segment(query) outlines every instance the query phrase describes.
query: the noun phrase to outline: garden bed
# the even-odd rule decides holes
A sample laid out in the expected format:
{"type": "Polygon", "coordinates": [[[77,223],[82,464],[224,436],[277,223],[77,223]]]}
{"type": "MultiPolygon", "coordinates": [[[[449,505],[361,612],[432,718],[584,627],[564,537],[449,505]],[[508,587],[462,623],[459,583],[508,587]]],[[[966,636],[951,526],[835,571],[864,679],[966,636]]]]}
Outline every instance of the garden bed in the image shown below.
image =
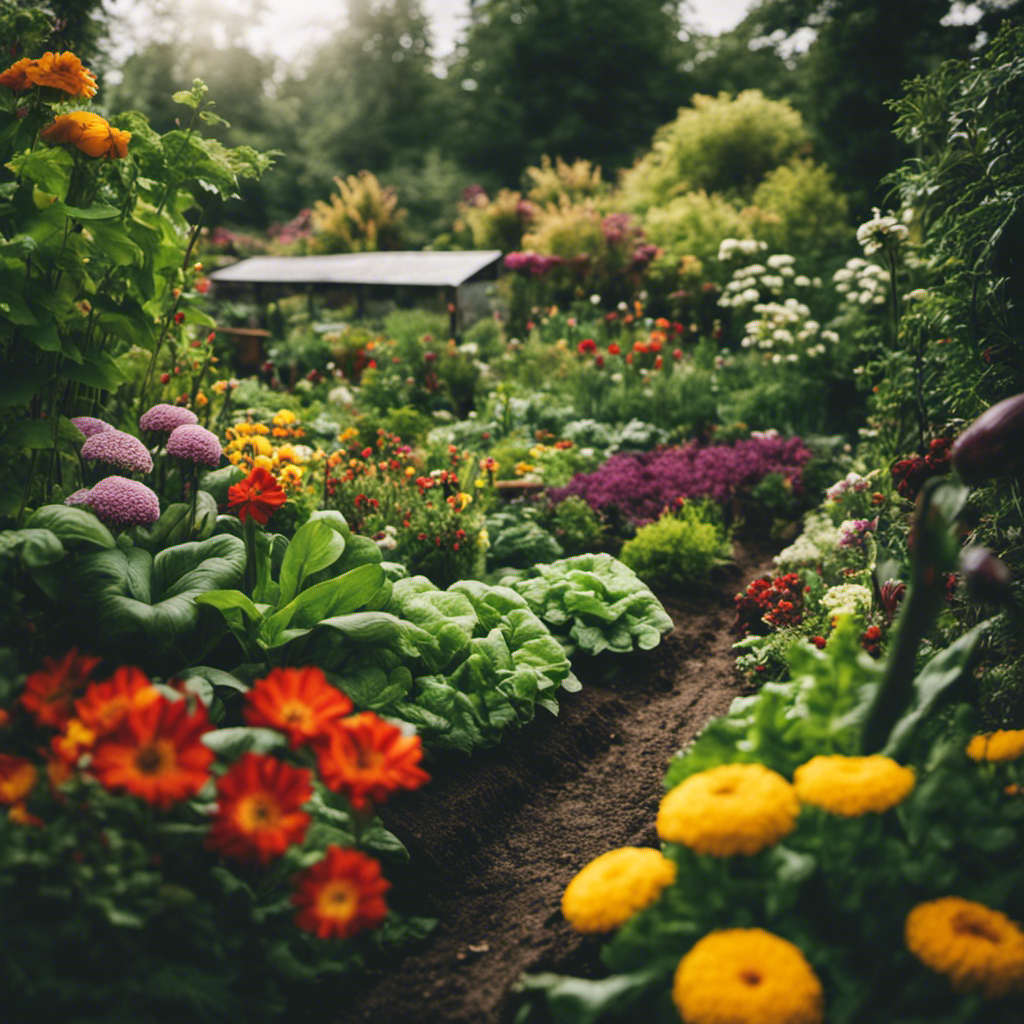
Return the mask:
{"type": "Polygon", "coordinates": [[[580,669],[584,690],[564,701],[558,719],[545,716],[512,740],[467,761],[453,758],[432,766],[433,783],[423,792],[396,799],[386,811],[386,822],[412,853],[408,891],[427,893],[431,912],[440,920],[433,939],[395,964],[370,972],[356,990],[318,1000],[299,1020],[324,1020],[324,1005],[345,1006],[326,1018],[337,1024],[391,1020],[485,1024],[509,1018],[507,990],[523,971],[552,969],[586,974],[595,971],[597,946],[570,930],[558,907],[565,885],[585,863],[614,845],[657,846],[654,828],[662,775],[668,758],[743,691],[732,650],[733,596],[743,582],[769,569],[770,555],[764,547],[738,546],[737,566],[723,572],[705,594],[662,598],[676,626],[659,647],[615,666],[599,659],[580,669]]]}

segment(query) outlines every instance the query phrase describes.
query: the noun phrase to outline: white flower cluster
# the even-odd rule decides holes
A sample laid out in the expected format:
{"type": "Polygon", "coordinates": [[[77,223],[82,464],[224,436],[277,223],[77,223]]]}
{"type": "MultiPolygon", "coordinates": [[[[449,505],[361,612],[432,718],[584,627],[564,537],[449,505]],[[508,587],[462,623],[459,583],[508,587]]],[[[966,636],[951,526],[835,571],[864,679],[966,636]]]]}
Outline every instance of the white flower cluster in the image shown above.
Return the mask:
{"type": "Polygon", "coordinates": [[[890,280],[890,274],[880,266],[859,257],[855,257],[847,261],[844,267],[836,271],[832,279],[837,292],[842,296],[845,303],[852,305],[880,305],[885,303],[887,290],[890,280]]]}
{"type": "Polygon", "coordinates": [[[821,604],[830,611],[833,617],[841,615],[865,616],[870,611],[872,602],[872,592],[864,585],[847,583],[838,585],[830,588],[822,595],[821,604]]]}
{"type": "Polygon", "coordinates": [[[830,502],[836,501],[840,496],[848,491],[862,491],[868,489],[869,483],[866,478],[855,472],[851,471],[841,480],[830,486],[825,492],[825,499],[830,502]]]}
{"type": "Polygon", "coordinates": [[[780,298],[788,282],[798,290],[821,286],[820,278],[811,279],[804,275],[797,275],[794,268],[795,258],[787,254],[774,254],[766,259],[766,266],[758,263],[736,269],[719,299],[719,306],[736,308],[750,305],[770,296],[780,298]]]}
{"type": "Polygon", "coordinates": [[[771,354],[770,361],[775,364],[800,361],[800,352],[813,359],[825,354],[827,350],[826,341],[836,344],[840,337],[833,331],[822,331],[819,322],[811,318],[810,308],[795,298],[789,298],[781,303],[773,302],[756,304],[752,310],[759,318],[747,323],[741,343],[742,348],[754,348],[771,354]]]}
{"type": "Polygon", "coordinates": [[[909,233],[909,228],[891,213],[883,215],[877,207],[873,210],[872,219],[860,225],[857,230],[857,240],[862,247],[866,255],[872,255],[883,248],[887,240],[891,239],[897,244],[906,238],[909,233]]]}
{"type": "Polygon", "coordinates": [[[814,566],[825,560],[835,549],[838,543],[838,531],[827,514],[822,512],[811,512],[805,518],[803,531],[793,544],[783,550],[774,560],[776,565],[786,571],[805,566],[814,566]]]}
{"type": "Polygon", "coordinates": [[[744,255],[752,255],[767,248],[766,242],[749,239],[736,240],[730,237],[721,241],[717,260],[724,261],[731,259],[737,252],[744,255]]]}

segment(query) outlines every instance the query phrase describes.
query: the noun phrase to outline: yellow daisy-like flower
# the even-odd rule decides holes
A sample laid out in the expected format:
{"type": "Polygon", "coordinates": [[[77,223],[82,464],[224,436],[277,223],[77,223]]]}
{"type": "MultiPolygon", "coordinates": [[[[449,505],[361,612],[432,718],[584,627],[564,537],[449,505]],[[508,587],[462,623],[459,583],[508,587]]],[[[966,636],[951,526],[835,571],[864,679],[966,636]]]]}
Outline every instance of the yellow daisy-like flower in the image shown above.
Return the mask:
{"type": "Polygon", "coordinates": [[[1016,923],[999,911],[959,897],[949,896],[919,904],[910,911],[905,923],[905,939],[908,949],[929,968],[948,976],[955,991],[980,991],[985,998],[996,999],[1024,990],[1024,933],[1016,923]]]}
{"type": "Polygon", "coordinates": [[[273,425],[279,427],[289,426],[297,420],[295,413],[287,409],[281,409],[276,413],[272,419],[273,425]]]}
{"type": "Polygon", "coordinates": [[[262,468],[272,473],[274,469],[274,462],[271,457],[263,455],[258,455],[252,460],[253,468],[262,468]]]}
{"type": "Polygon", "coordinates": [[[348,427],[339,434],[338,440],[343,443],[346,443],[354,438],[358,436],[358,430],[353,427],[348,427]]]}
{"type": "Polygon", "coordinates": [[[657,850],[632,847],[625,847],[605,853],[589,863],[570,882],[562,898],[562,910],[565,917],[576,931],[583,933],[601,933],[611,931],[625,923],[634,914],[655,902],[665,887],[676,879],[676,865],[657,850]]]}
{"type": "Polygon", "coordinates": [[[685,1024],[822,1024],[824,1009],[822,984],[800,950],[790,942],[760,928],[717,930],[698,941],[680,963],[674,977],[672,998],[685,1024]]]}
{"type": "Polygon", "coordinates": [[[966,749],[967,756],[975,761],[1006,762],[1018,759],[1024,754],[1024,730],[1000,730],[994,732],[976,735],[970,741],[966,749]]]}
{"type": "Polygon", "coordinates": [[[794,774],[794,787],[801,802],[819,807],[834,814],[846,817],[858,817],[872,812],[882,813],[901,803],[913,789],[916,780],[913,771],[884,756],[849,757],[841,755],[819,755],[797,768],[794,774]]]}
{"type": "Polygon", "coordinates": [[[519,461],[514,467],[517,475],[524,475],[535,472],[536,466],[525,461],[519,461]]]}
{"type": "Polygon", "coordinates": [[[795,829],[800,807],[794,788],[779,774],[760,764],[729,764],[693,775],[674,788],[662,799],[657,818],[658,835],[664,840],[684,844],[698,853],[721,857],[737,855],[753,855],[777,843],[795,829]]]}

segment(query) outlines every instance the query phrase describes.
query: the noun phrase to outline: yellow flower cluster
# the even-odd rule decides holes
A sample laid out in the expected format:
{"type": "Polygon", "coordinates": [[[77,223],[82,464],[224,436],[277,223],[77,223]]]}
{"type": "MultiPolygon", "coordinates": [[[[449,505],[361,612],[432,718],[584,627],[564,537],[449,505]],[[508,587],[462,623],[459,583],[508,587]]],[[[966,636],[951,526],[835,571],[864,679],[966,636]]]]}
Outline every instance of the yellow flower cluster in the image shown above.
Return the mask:
{"type": "Polygon", "coordinates": [[[841,755],[819,755],[795,770],[794,787],[801,802],[819,807],[831,813],[845,817],[857,817],[871,812],[882,813],[901,803],[911,792],[916,781],[913,771],[884,756],[849,757],[841,755]]]}
{"type": "Polygon", "coordinates": [[[1006,762],[1019,759],[1024,753],[1024,730],[1000,730],[994,732],[976,735],[970,741],[966,749],[967,756],[976,762],[1006,762]]]}
{"type": "Polygon", "coordinates": [[[987,999],[997,999],[1024,991],[1024,934],[1016,923],[999,911],[954,895],[919,904],[912,909],[905,922],[905,938],[908,949],[926,966],[948,977],[957,992],[978,991],[987,999]]]}
{"type": "Polygon", "coordinates": [[[761,928],[717,930],[698,941],[680,962],[675,974],[672,993],[673,1000],[685,1024],[821,1024],[824,1012],[824,997],[821,983],[800,950],[790,942],[761,928]]]}
{"type": "Polygon", "coordinates": [[[674,788],[662,799],[657,818],[658,835],[664,840],[684,844],[700,854],[722,857],[737,855],[753,855],[777,843],[795,828],[800,808],[795,791],[786,778],[760,764],[728,764],[693,775],[674,788]]]}
{"type": "MultiPolygon", "coordinates": [[[[242,422],[227,430],[224,454],[229,461],[247,473],[256,468],[262,468],[270,472],[285,489],[294,491],[300,489],[306,481],[309,463],[323,457],[324,453],[320,451],[311,452],[307,449],[288,443],[275,444],[268,435],[280,431],[290,433],[288,426],[276,426],[272,429],[261,423],[242,422]]],[[[294,422],[294,415],[283,409],[274,419],[275,424],[282,415],[291,416],[294,422]]]]}
{"type": "Polygon", "coordinates": [[[589,863],[570,882],[562,897],[562,910],[565,917],[575,930],[582,933],[601,933],[610,931],[623,924],[638,911],[654,903],[664,889],[676,879],[676,865],[655,849],[626,847],[607,852],[589,863]]]}

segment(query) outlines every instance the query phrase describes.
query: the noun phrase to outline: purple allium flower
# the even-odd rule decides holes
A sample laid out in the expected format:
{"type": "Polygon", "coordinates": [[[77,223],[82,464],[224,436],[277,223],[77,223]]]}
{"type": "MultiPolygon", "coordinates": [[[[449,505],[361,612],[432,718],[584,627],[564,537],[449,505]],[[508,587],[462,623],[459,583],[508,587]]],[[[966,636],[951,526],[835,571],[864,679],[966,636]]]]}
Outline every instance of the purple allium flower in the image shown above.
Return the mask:
{"type": "Polygon", "coordinates": [[[84,459],[94,460],[131,473],[147,473],[153,470],[152,457],[143,442],[132,435],[115,429],[95,433],[86,439],[80,452],[84,459]]]}
{"type": "Polygon", "coordinates": [[[100,419],[89,416],[80,416],[76,417],[72,417],[70,422],[87,438],[101,432],[111,431],[115,429],[112,425],[100,419]]]}
{"type": "Polygon", "coordinates": [[[174,428],[167,441],[166,448],[168,454],[189,462],[214,468],[218,466],[221,458],[221,444],[216,434],[196,424],[185,424],[174,428]]]}
{"type": "Polygon", "coordinates": [[[139,423],[140,429],[160,433],[169,433],[179,426],[187,424],[196,424],[199,420],[194,412],[183,407],[162,403],[154,406],[141,415],[139,423]]]}
{"type": "Polygon", "coordinates": [[[70,506],[75,506],[87,504],[91,489],[87,488],[81,488],[69,495],[64,500],[64,504],[70,506]]]}
{"type": "Polygon", "coordinates": [[[87,503],[101,520],[114,526],[150,525],[160,518],[159,501],[155,492],[140,482],[117,476],[111,476],[100,481],[89,492],[87,503]]]}

